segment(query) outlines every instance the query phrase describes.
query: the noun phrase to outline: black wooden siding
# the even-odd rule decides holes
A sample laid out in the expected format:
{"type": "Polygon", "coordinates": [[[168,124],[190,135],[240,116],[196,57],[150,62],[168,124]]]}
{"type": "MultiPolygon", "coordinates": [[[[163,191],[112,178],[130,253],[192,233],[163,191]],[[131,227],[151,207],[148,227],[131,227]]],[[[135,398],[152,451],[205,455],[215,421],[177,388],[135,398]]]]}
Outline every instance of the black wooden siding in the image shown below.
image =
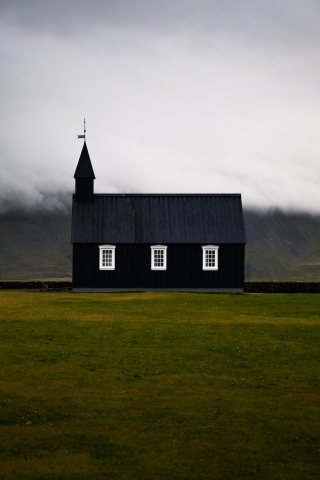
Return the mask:
{"type": "Polygon", "coordinates": [[[228,244],[220,245],[219,252],[219,271],[202,271],[202,244],[167,244],[167,270],[161,271],[151,270],[151,253],[150,244],[116,244],[115,255],[115,270],[99,270],[99,244],[83,244],[75,243],[73,247],[73,288],[164,288],[244,288],[244,263],[245,247],[241,244],[228,244]]]}
{"type": "Polygon", "coordinates": [[[94,190],[94,186],[93,184],[94,180],[90,178],[77,178],[75,181],[75,201],[78,202],[93,202],[94,190]]]}

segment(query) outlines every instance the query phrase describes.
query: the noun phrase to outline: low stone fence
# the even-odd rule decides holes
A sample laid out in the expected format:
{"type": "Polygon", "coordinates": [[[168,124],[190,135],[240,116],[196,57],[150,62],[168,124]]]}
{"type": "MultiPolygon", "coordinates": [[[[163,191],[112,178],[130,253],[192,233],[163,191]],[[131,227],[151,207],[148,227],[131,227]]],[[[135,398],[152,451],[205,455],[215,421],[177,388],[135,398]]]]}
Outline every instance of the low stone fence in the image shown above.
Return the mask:
{"type": "Polygon", "coordinates": [[[0,289],[19,289],[42,290],[72,290],[72,281],[0,281],[0,289]]]}
{"type": "Polygon", "coordinates": [[[320,282],[246,282],[244,288],[244,293],[320,293],[320,282]]]}
{"type": "MultiPolygon", "coordinates": [[[[244,288],[244,293],[320,293],[320,282],[246,282],[244,288]]],[[[72,281],[31,281],[27,282],[19,281],[0,281],[0,289],[27,289],[45,291],[57,291],[72,290],[72,281]]]]}

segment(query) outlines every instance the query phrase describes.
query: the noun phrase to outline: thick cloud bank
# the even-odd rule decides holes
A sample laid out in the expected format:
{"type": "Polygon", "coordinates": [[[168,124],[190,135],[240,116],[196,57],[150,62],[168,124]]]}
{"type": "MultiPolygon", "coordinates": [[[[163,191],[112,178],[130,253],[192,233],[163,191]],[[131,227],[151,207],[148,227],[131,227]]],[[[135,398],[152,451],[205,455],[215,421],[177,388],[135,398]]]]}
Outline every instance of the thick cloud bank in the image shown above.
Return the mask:
{"type": "Polygon", "coordinates": [[[56,2],[3,0],[0,7],[1,114],[0,149],[0,209],[7,209],[11,204],[45,208],[62,208],[65,192],[72,192],[74,185],[73,176],[82,145],[75,136],[82,133],[83,116],[87,118],[87,142],[96,176],[96,192],[157,192],[198,193],[241,192],[246,207],[293,209],[320,212],[320,35],[317,22],[320,12],[320,4],[313,1],[196,1],[72,1],[56,2]]]}

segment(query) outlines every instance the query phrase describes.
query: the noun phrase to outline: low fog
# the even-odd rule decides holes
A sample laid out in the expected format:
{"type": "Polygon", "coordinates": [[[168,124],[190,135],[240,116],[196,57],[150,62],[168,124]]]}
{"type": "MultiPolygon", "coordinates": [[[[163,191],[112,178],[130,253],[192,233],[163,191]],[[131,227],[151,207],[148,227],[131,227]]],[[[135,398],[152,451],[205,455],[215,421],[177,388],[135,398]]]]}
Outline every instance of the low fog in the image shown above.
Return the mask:
{"type": "Polygon", "coordinates": [[[320,34],[317,20],[320,14],[320,4],[313,1],[188,1],[72,1],[56,2],[3,0],[0,7],[1,115],[0,148],[0,212],[15,208],[64,209],[74,188],[74,173],[83,143],[76,135],[83,133],[83,117],[87,119],[87,143],[96,177],[95,192],[147,193],[241,193],[245,208],[274,209],[320,213],[320,34]]]}

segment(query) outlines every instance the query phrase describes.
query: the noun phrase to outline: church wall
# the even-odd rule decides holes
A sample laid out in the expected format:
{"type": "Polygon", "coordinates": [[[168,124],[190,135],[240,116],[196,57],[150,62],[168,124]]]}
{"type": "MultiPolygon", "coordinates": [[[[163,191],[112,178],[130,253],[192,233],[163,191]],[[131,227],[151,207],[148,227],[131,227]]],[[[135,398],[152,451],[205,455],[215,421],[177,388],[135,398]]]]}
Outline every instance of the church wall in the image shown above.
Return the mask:
{"type": "Polygon", "coordinates": [[[73,288],[106,289],[119,289],[123,288],[144,289],[189,289],[243,289],[244,283],[244,272],[245,246],[241,244],[224,244],[219,246],[218,271],[203,271],[202,266],[202,245],[196,244],[167,244],[167,270],[151,270],[151,253],[150,244],[117,244],[115,252],[115,270],[99,270],[99,244],[73,244],[73,288]]]}

